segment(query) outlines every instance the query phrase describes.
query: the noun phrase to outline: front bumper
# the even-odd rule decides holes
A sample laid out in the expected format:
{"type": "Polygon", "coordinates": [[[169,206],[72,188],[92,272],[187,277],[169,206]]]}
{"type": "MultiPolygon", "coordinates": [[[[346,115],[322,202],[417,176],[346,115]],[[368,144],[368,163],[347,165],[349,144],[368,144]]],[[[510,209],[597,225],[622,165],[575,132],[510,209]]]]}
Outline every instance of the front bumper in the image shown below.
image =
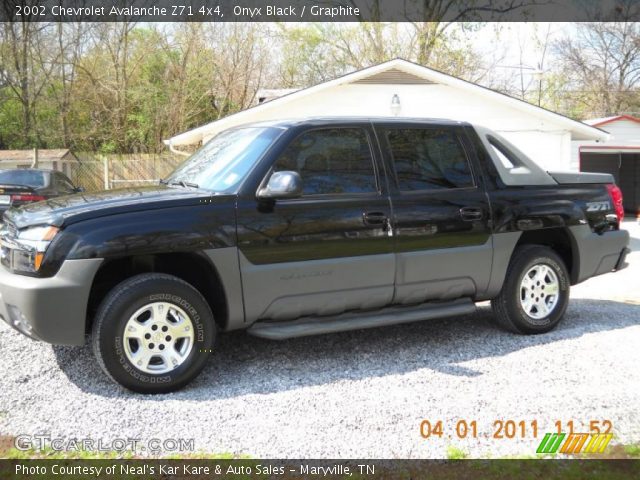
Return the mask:
{"type": "Polygon", "coordinates": [[[60,345],[83,345],[85,341],[85,330],[88,299],[94,277],[103,259],[66,260],[56,275],[48,278],[37,278],[12,273],[0,266],[0,318],[17,330],[34,339],[60,345]]]}

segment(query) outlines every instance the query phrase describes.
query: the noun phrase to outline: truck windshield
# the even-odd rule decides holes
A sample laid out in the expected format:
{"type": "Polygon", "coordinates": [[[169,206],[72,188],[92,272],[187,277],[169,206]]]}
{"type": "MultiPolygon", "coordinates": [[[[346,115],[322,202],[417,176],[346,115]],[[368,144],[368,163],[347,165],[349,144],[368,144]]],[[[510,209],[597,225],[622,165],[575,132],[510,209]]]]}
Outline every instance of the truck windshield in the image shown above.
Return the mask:
{"type": "Polygon", "coordinates": [[[164,182],[171,184],[191,185],[221,193],[232,193],[236,191],[242,181],[256,162],[281,132],[279,129],[266,127],[248,127],[228,130],[216,136],[204,145],[175,170],[164,182]]]}

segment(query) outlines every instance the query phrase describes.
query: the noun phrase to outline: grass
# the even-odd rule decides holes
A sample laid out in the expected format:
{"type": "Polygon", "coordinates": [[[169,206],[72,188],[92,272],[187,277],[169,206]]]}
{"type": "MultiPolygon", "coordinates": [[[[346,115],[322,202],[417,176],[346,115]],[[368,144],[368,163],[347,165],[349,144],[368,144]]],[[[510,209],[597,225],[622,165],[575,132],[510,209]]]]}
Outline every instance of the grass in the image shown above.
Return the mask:
{"type": "Polygon", "coordinates": [[[452,460],[460,460],[465,459],[468,457],[468,453],[465,451],[459,448],[452,445],[449,445],[446,450],[446,453],[447,459],[452,460]]]}
{"type": "Polygon", "coordinates": [[[623,446],[624,451],[626,455],[627,455],[631,458],[640,458],[640,444],[630,444],[632,445],[627,445],[623,446]]]}

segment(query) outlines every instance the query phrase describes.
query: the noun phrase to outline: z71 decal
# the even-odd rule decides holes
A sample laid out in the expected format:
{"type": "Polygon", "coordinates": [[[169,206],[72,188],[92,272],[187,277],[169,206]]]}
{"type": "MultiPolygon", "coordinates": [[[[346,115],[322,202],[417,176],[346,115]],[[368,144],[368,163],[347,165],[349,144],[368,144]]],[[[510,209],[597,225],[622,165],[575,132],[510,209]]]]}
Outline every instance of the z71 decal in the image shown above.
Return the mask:
{"type": "Polygon", "coordinates": [[[610,203],[607,201],[603,201],[601,202],[587,202],[586,207],[587,205],[586,211],[588,212],[601,211],[607,211],[611,209],[610,203]]]}

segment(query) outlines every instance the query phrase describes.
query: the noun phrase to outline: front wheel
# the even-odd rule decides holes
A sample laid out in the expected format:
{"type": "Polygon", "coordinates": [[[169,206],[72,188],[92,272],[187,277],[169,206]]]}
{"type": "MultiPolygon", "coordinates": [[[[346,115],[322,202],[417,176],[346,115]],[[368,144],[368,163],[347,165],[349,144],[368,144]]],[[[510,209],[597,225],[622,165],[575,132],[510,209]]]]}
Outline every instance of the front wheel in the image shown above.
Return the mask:
{"type": "Polygon", "coordinates": [[[114,381],[131,390],[142,393],[165,393],[180,389],[198,375],[203,368],[212,350],[216,332],[213,316],[207,302],[195,288],[178,278],[170,275],[153,273],[138,275],[122,282],[108,294],[99,307],[92,329],[94,354],[102,368],[114,381]]]}
{"type": "Polygon", "coordinates": [[[570,285],[567,269],[562,259],[552,250],[546,247],[526,244],[515,251],[511,260],[500,294],[491,301],[496,320],[500,326],[515,333],[532,334],[548,332],[557,326],[565,312],[568,304],[570,285]]]}

